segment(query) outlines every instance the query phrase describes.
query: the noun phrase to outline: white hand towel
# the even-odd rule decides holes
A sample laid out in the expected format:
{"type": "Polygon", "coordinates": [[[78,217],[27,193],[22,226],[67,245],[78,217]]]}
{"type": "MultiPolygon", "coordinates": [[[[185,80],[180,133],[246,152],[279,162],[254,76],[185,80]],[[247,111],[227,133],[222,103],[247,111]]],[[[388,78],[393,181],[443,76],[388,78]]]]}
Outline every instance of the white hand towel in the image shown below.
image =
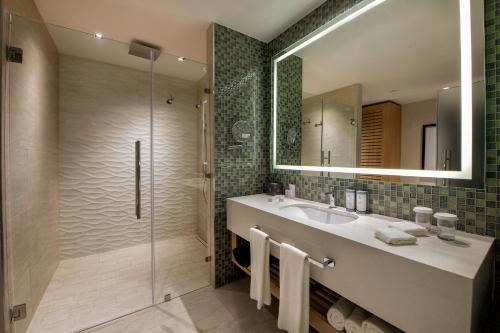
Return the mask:
{"type": "Polygon", "coordinates": [[[278,328],[286,330],[290,333],[305,333],[309,332],[309,284],[310,268],[307,254],[296,248],[283,242],[280,247],[280,300],[279,305],[278,328]]]}
{"type": "Polygon", "coordinates": [[[362,325],[363,323],[369,316],[368,312],[363,309],[359,307],[356,307],[351,314],[345,321],[345,329],[347,333],[362,333],[362,325]]]}
{"type": "Polygon", "coordinates": [[[403,221],[401,222],[394,222],[390,223],[389,227],[394,228],[409,234],[417,237],[422,236],[426,236],[427,234],[427,229],[415,223],[407,221],[403,221]]]}
{"type": "Polygon", "coordinates": [[[411,245],[417,243],[417,238],[413,236],[401,231],[394,228],[380,228],[375,230],[375,237],[388,244],[397,245],[411,245]]]}
{"type": "Polygon", "coordinates": [[[370,318],[366,319],[363,323],[362,328],[363,326],[363,333],[396,333],[401,332],[400,330],[391,325],[387,323],[381,319],[375,316],[371,316],[370,318]]]}
{"type": "Polygon", "coordinates": [[[269,236],[265,233],[255,228],[250,228],[250,241],[251,263],[251,275],[250,298],[257,301],[257,308],[261,309],[263,304],[270,305],[271,303],[270,275],[269,260],[270,253],[269,244],[269,236]]]}
{"type": "Polygon", "coordinates": [[[345,326],[345,321],[353,311],[356,306],[345,298],[341,298],[331,306],[327,313],[327,320],[329,324],[339,331],[344,330],[345,326]]]}

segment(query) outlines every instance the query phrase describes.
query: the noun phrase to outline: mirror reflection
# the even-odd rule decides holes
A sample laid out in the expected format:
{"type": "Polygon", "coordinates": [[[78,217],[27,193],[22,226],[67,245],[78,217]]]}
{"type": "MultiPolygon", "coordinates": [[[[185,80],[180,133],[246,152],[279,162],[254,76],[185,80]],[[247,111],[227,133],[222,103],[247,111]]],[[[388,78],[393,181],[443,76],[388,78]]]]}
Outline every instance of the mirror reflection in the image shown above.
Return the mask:
{"type": "MultiPolygon", "coordinates": [[[[324,166],[369,168],[460,171],[461,167],[461,79],[460,16],[458,0],[388,0],[282,60],[276,64],[277,82],[277,134],[276,152],[278,165],[324,166]],[[290,132],[296,138],[290,141],[290,132]]],[[[484,138],[484,75],[483,4],[482,0],[472,0],[473,118],[473,133],[476,138],[484,138]]],[[[474,171],[478,180],[484,176],[484,140],[474,140],[474,171]]],[[[399,177],[360,174],[360,178],[399,181],[399,177]]],[[[434,182],[434,180],[414,178],[418,182],[434,182]]]]}

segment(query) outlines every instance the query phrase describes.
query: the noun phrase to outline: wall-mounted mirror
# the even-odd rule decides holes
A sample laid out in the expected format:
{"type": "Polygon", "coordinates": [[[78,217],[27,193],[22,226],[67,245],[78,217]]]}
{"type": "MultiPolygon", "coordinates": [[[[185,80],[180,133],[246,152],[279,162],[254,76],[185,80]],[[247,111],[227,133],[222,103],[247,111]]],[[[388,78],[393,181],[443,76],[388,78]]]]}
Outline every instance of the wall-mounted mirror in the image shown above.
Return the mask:
{"type": "Polygon", "coordinates": [[[410,177],[412,182],[436,183],[436,178],[462,179],[448,181],[459,186],[480,186],[484,177],[484,120],[485,108],[483,0],[365,0],[321,29],[285,50],[273,59],[273,164],[275,169],[287,169],[334,174],[359,174],[359,178],[399,181],[401,176],[410,177]],[[293,144],[287,139],[292,128],[295,133],[293,144]]]}

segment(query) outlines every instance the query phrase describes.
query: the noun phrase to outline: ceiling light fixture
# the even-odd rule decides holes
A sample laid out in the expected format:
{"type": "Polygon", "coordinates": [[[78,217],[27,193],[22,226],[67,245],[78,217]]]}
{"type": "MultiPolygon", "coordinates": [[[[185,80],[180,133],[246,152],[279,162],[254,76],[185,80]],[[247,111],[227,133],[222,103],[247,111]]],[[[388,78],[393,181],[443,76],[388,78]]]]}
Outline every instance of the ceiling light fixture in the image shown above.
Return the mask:
{"type": "Polygon", "coordinates": [[[94,37],[98,39],[102,39],[103,38],[103,34],[101,33],[96,32],[94,35],[94,37]]]}

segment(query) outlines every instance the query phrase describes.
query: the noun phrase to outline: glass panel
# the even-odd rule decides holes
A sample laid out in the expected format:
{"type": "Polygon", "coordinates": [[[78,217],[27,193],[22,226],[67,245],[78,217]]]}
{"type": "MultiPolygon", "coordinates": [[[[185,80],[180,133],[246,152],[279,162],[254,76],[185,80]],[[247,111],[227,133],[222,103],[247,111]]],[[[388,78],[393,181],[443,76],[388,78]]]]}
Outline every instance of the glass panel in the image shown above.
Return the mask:
{"type": "Polygon", "coordinates": [[[150,184],[149,166],[150,132],[150,60],[128,55],[128,45],[107,39],[97,39],[92,35],[13,17],[10,45],[23,48],[23,64],[9,63],[8,70],[9,117],[8,183],[7,191],[12,303],[27,303],[28,318],[16,323],[16,332],[70,332],[100,323],[151,305],[150,184]],[[141,181],[140,192],[142,200],[141,219],[136,218],[136,141],[141,145],[141,181]]]}
{"type": "Polygon", "coordinates": [[[209,112],[207,98],[203,90],[208,87],[208,78],[205,65],[163,53],[154,63],[154,130],[153,134],[154,150],[154,223],[155,259],[155,303],[162,302],[166,296],[172,298],[209,285],[210,280],[210,264],[204,260],[208,256],[207,237],[209,211],[210,179],[204,176],[203,167],[206,157],[202,152],[208,148],[204,145],[203,130],[203,115],[207,124],[209,112]]]}

